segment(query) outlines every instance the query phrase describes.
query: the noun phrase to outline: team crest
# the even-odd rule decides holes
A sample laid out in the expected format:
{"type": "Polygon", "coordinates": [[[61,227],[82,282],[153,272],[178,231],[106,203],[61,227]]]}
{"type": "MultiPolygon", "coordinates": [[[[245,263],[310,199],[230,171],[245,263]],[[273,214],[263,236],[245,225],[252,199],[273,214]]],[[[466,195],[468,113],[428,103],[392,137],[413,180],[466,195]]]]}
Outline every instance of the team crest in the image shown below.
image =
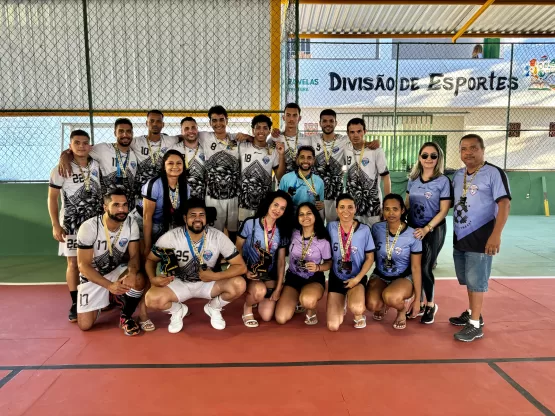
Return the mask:
{"type": "Polygon", "coordinates": [[[202,153],[200,153],[198,157],[199,157],[199,159],[203,162],[205,162],[205,155],[202,153]]]}
{"type": "Polygon", "coordinates": [[[119,246],[123,248],[128,242],[128,239],[126,238],[122,238],[124,239],[119,240],[119,246]]]}
{"type": "Polygon", "coordinates": [[[367,158],[363,158],[362,160],[362,164],[363,166],[367,166],[369,163],[369,159],[367,158]]]}
{"type": "Polygon", "coordinates": [[[271,159],[267,156],[266,156],[262,159],[264,164],[268,164],[270,160],[271,159]]]}
{"type": "Polygon", "coordinates": [[[402,253],[402,247],[395,247],[395,252],[398,256],[399,255],[402,253]]]}
{"type": "Polygon", "coordinates": [[[478,187],[476,184],[472,184],[469,189],[470,189],[470,191],[471,195],[475,195],[477,192],[479,188],[478,187]]]}
{"type": "Polygon", "coordinates": [[[428,191],[429,192],[425,192],[424,195],[426,198],[427,199],[429,200],[432,196],[432,192],[428,191]]]}
{"type": "Polygon", "coordinates": [[[356,246],[352,246],[351,249],[352,253],[355,254],[358,252],[358,248],[356,246]]]}
{"type": "Polygon", "coordinates": [[[207,250],[206,250],[203,255],[203,259],[206,261],[208,261],[212,258],[213,254],[211,251],[207,250]]]}
{"type": "Polygon", "coordinates": [[[98,172],[96,169],[91,171],[91,175],[95,177],[98,177],[98,172]]]}
{"type": "Polygon", "coordinates": [[[132,161],[131,163],[130,161],[130,165],[132,169],[135,169],[137,165],[135,161],[132,161]]]}
{"type": "Polygon", "coordinates": [[[335,146],[337,147],[334,147],[332,151],[334,154],[338,152],[340,150],[339,147],[335,146]]]}

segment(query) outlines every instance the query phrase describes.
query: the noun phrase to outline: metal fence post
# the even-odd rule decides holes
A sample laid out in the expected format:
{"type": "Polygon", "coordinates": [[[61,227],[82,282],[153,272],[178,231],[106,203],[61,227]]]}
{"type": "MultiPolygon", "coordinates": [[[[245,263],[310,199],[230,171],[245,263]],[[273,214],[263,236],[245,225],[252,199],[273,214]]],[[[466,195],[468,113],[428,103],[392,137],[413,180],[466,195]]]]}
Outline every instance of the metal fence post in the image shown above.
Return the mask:
{"type": "Polygon", "coordinates": [[[93,116],[94,116],[93,109],[92,86],[90,59],[89,35],[88,28],[87,3],[87,0],[82,0],[83,8],[84,39],[86,72],[88,100],[89,112],[90,134],[91,138],[91,144],[94,144],[94,139],[93,116]]]}
{"type": "Polygon", "coordinates": [[[300,29],[299,10],[300,12],[299,0],[295,0],[295,101],[298,105],[299,101],[299,62],[300,46],[300,42],[299,33],[300,29]]]}
{"type": "Polygon", "coordinates": [[[507,169],[508,147],[509,131],[510,121],[511,99],[511,94],[512,90],[511,86],[513,71],[514,44],[515,43],[511,43],[510,65],[509,80],[508,105],[507,103],[506,129],[505,147],[504,162],[504,169],[507,169]]]}

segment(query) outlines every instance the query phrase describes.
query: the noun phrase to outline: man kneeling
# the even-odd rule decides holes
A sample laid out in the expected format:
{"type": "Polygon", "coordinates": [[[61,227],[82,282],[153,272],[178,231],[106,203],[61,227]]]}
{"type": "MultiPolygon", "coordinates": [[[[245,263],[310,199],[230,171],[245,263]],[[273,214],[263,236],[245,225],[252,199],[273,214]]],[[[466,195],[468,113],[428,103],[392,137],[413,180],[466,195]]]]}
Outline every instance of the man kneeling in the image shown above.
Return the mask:
{"type": "Polygon", "coordinates": [[[164,311],[172,315],[168,329],[170,333],[178,333],[183,327],[183,318],[188,314],[188,307],[182,303],[192,298],[201,298],[210,300],[204,307],[204,311],[209,317],[213,328],[220,330],[225,329],[226,323],[221,314],[222,308],[245,293],[246,285],[242,275],[246,273],[247,267],[230,239],[222,232],[205,224],[215,221],[215,209],[211,207],[207,208],[203,200],[191,197],[181,209],[185,226],[173,229],[161,236],[153,248],[146,261],[146,271],[152,286],[146,294],[146,305],[150,308],[164,311]],[[177,262],[171,276],[156,275],[157,263],[164,259],[163,269],[169,269],[167,259],[171,259],[174,254],[177,262]],[[230,264],[226,271],[216,272],[211,270],[216,264],[221,254],[230,264]]]}
{"type": "Polygon", "coordinates": [[[140,331],[139,325],[131,318],[142,296],[145,283],[145,279],[139,271],[139,229],[134,219],[128,216],[128,202],[125,192],[121,189],[116,189],[104,195],[104,207],[105,213],[89,219],[82,224],[77,235],[77,257],[80,274],[80,284],[78,288],[77,317],[78,326],[82,330],[89,330],[98,318],[101,310],[109,305],[109,292],[119,297],[119,301],[123,304],[120,319],[120,326],[126,335],[131,336],[138,335],[140,331]]]}

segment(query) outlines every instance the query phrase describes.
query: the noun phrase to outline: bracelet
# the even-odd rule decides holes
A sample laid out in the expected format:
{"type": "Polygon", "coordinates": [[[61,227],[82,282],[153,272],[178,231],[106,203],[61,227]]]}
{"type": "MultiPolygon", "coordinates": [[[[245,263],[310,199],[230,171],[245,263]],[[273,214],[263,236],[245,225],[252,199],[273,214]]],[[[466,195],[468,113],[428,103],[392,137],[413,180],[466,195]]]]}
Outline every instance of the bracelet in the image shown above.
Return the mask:
{"type": "Polygon", "coordinates": [[[434,228],[430,223],[427,225],[427,226],[429,230],[429,232],[433,232],[434,228]]]}

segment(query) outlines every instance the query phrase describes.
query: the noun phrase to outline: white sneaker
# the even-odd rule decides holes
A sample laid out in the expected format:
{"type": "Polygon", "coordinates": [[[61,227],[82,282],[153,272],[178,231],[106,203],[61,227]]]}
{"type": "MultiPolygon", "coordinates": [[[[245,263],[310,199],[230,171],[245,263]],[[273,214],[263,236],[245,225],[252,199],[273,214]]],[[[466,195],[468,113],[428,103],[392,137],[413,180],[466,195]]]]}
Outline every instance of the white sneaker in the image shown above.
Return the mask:
{"type": "Polygon", "coordinates": [[[223,308],[214,308],[209,303],[204,306],[204,310],[207,315],[211,318],[210,321],[213,328],[218,330],[222,330],[226,328],[226,323],[222,316],[221,312],[223,308]]]}
{"type": "Polygon", "coordinates": [[[171,314],[170,323],[168,327],[168,331],[171,333],[177,333],[181,331],[183,327],[183,318],[187,315],[188,311],[188,307],[183,304],[179,304],[181,305],[180,310],[173,314],[171,314]]]}

